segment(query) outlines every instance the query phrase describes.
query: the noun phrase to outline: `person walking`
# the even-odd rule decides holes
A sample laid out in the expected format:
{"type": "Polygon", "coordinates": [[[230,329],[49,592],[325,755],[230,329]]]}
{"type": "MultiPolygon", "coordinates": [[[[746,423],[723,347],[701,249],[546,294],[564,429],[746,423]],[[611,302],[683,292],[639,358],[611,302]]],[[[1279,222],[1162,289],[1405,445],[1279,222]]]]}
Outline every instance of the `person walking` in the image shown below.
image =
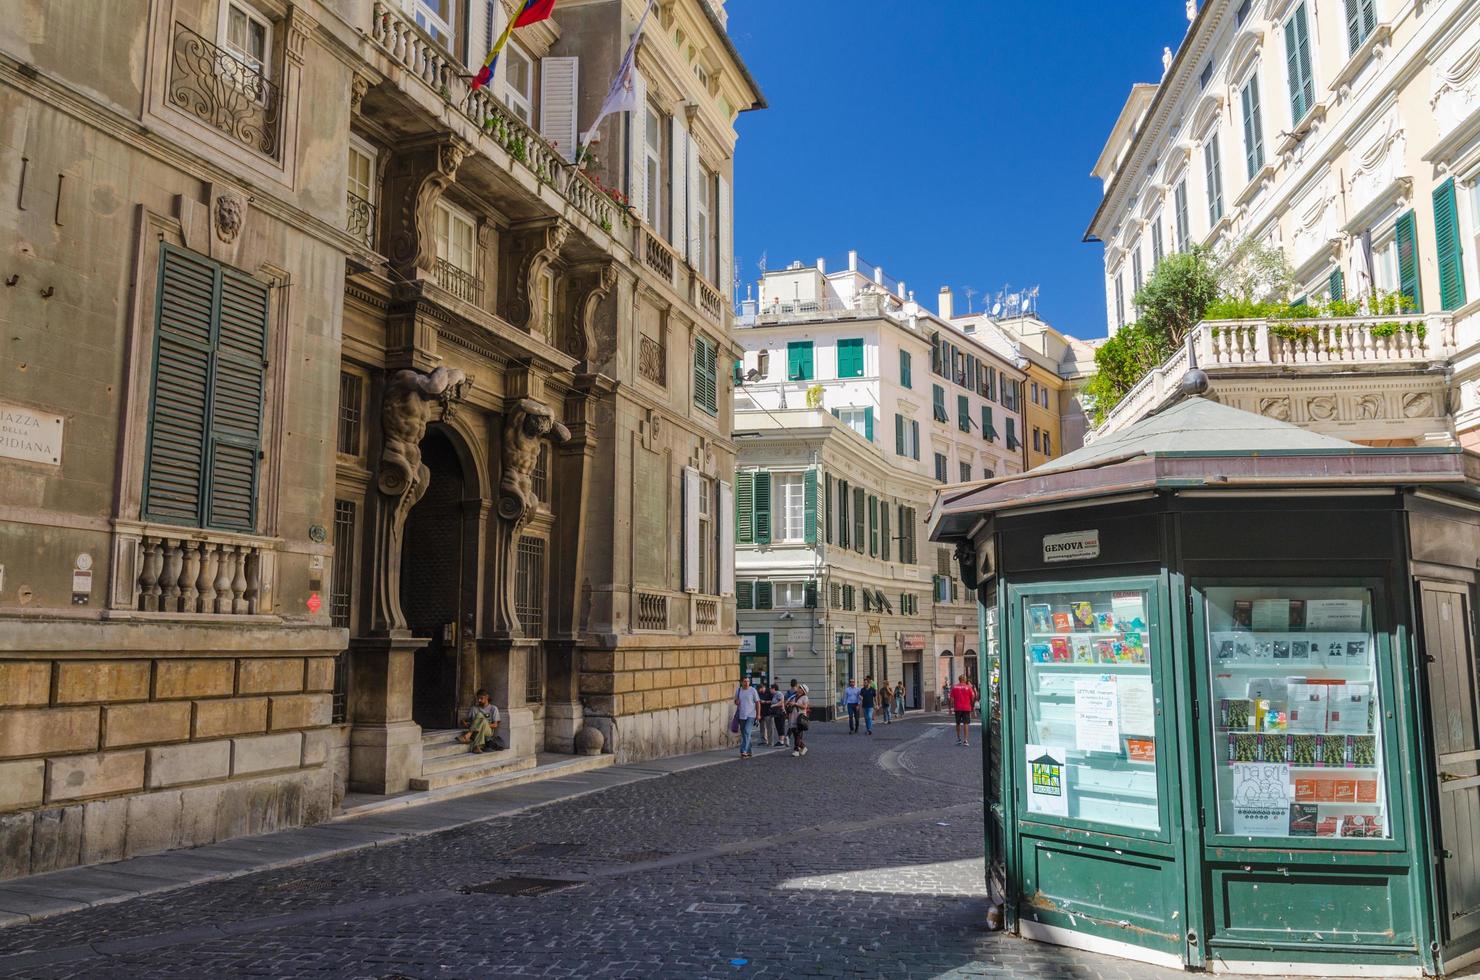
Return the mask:
{"type": "Polygon", "coordinates": [[[808,750],[805,744],[805,733],[811,725],[808,719],[809,706],[808,689],[807,685],[798,685],[794,679],[792,684],[797,693],[789,702],[789,726],[792,732],[794,749],[792,753],[793,757],[803,757],[808,750]]]}
{"type": "Polygon", "coordinates": [[[969,735],[974,703],[974,691],[965,677],[959,677],[954,686],[949,689],[950,700],[953,708],[958,745],[970,746],[969,735]]]}
{"type": "Polygon", "coordinates": [[[886,679],[880,682],[878,700],[882,713],[884,724],[890,724],[892,716],[892,692],[886,679]]]}
{"type": "Polygon", "coordinates": [[[903,681],[897,682],[893,692],[894,706],[894,711],[896,719],[902,719],[905,712],[905,704],[906,696],[903,681]]]}
{"type": "Polygon", "coordinates": [[[788,691],[784,692],[779,708],[781,713],[781,723],[783,731],[782,748],[795,743],[795,734],[792,722],[791,708],[800,691],[797,679],[791,679],[788,691]]]}
{"type": "Polygon", "coordinates": [[[848,716],[850,734],[856,734],[859,728],[860,708],[860,689],[856,684],[855,679],[850,677],[844,690],[843,695],[844,703],[848,716]]]}
{"type": "Polygon", "coordinates": [[[871,736],[873,732],[873,714],[878,695],[878,691],[871,676],[865,678],[864,684],[860,692],[860,698],[866,734],[871,736]]]}
{"type": "Polygon", "coordinates": [[[950,690],[951,686],[949,681],[943,681],[940,694],[939,706],[939,710],[949,710],[950,706],[950,690]]]}
{"type": "Polygon", "coordinates": [[[734,699],[741,740],[740,749],[740,758],[750,758],[752,754],[752,732],[757,719],[759,702],[757,691],[752,686],[748,675],[742,677],[734,699]]]}
{"type": "Polygon", "coordinates": [[[763,680],[757,692],[759,702],[760,730],[761,744],[768,746],[772,744],[775,727],[775,719],[771,711],[775,693],[767,680],[763,680]]]}

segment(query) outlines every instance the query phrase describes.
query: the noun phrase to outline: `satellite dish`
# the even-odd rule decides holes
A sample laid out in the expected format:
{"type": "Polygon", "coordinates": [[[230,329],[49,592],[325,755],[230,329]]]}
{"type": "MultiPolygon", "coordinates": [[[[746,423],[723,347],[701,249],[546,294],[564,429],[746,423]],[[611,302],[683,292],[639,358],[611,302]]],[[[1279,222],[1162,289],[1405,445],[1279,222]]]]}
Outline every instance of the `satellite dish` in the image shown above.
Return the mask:
{"type": "Polygon", "coordinates": [[[993,303],[991,313],[994,318],[1000,315],[1002,308],[1001,301],[993,303]]]}

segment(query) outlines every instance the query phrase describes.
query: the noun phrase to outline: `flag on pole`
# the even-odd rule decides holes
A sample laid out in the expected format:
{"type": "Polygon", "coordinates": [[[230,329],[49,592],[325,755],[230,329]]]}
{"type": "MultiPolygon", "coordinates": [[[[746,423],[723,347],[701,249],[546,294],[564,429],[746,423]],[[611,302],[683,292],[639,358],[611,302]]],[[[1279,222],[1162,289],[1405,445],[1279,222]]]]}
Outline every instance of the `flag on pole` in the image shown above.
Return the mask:
{"type": "Polygon", "coordinates": [[[621,61],[608,93],[593,123],[581,139],[575,159],[580,160],[581,152],[590,141],[602,121],[610,114],[623,111],[632,111],[636,109],[636,90],[634,78],[635,66],[635,52],[646,21],[653,8],[655,0],[649,0],[633,33],[627,49],[621,61]]]}
{"type": "Polygon", "coordinates": [[[487,84],[491,80],[498,56],[510,37],[514,29],[545,20],[551,16],[556,0],[522,0],[519,10],[512,18],[488,54],[482,66],[470,85],[472,90],[476,90],[487,84]]]}

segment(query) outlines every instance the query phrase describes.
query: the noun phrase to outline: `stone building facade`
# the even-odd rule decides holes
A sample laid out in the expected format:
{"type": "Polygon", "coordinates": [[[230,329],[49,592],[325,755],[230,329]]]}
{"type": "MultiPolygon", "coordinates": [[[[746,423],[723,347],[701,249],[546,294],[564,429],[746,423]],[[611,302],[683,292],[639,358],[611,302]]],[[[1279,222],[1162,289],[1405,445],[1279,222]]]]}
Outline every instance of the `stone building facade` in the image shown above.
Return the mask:
{"type": "Polygon", "coordinates": [[[532,764],[536,750],[569,751],[583,726],[620,759],[711,746],[723,739],[733,632],[731,581],[720,574],[724,521],[699,519],[698,495],[722,515],[731,475],[728,290],[734,121],[762,100],[724,31],[723,6],[700,0],[661,5],[637,49],[641,111],[609,116],[579,170],[571,134],[591,125],[644,5],[613,0],[581,4],[517,35],[492,86],[473,92],[467,81],[508,12],[498,1],[210,0],[34,1],[0,24],[0,224],[7,240],[0,395],[0,878],[325,820],[349,791],[383,794],[449,785],[532,764]],[[509,749],[474,765],[422,750],[481,686],[504,708],[509,749]],[[656,154],[636,116],[655,119],[656,154]]]}

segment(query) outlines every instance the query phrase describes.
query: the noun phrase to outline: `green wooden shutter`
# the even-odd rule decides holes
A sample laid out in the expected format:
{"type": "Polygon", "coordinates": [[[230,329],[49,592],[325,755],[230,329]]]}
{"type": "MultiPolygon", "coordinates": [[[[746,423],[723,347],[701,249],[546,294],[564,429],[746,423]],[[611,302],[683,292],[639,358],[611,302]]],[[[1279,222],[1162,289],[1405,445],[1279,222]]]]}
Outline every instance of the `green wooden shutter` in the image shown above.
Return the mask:
{"type": "Polygon", "coordinates": [[[1462,256],[1462,247],[1458,222],[1454,179],[1450,178],[1433,191],[1436,249],[1439,278],[1441,310],[1453,310],[1466,304],[1466,294],[1462,256]]]}
{"type": "Polygon", "coordinates": [[[837,341],[838,377],[843,378],[861,377],[864,373],[863,339],[845,339],[837,341]]]}
{"type": "Polygon", "coordinates": [[[1354,54],[1362,42],[1360,0],[1344,0],[1349,54],[1354,54]]]}
{"type": "Polygon", "coordinates": [[[817,473],[815,469],[808,469],[804,475],[804,541],[808,544],[815,544],[817,539],[817,473]]]}
{"type": "Polygon", "coordinates": [[[865,549],[865,521],[866,517],[865,508],[865,490],[861,487],[856,487],[852,489],[853,497],[852,503],[853,531],[853,547],[856,552],[862,554],[865,549]]]}
{"type": "Polygon", "coordinates": [[[816,609],[818,605],[818,584],[816,579],[808,579],[805,584],[804,595],[804,607],[810,609],[816,609]]]}
{"type": "Polygon", "coordinates": [[[754,542],[763,544],[771,542],[771,476],[769,471],[759,470],[754,472],[754,507],[753,528],[754,542]]]}
{"type": "Polygon", "coordinates": [[[204,508],[212,352],[213,314],[216,303],[217,279],[214,264],[165,246],[161,252],[153,386],[144,497],[144,513],[147,518],[180,524],[199,525],[204,508]]]}
{"type": "Polygon", "coordinates": [[[911,364],[911,357],[908,351],[900,350],[900,382],[901,386],[908,389],[912,387],[911,364]]]}
{"type": "Polygon", "coordinates": [[[904,423],[903,415],[895,414],[896,426],[896,455],[901,456],[905,456],[904,423]]]}
{"type": "Polygon", "coordinates": [[[871,444],[874,440],[874,410],[872,406],[865,407],[865,437],[871,444]]]}
{"type": "Polygon", "coordinates": [[[831,544],[833,540],[833,486],[834,480],[831,473],[825,473],[823,493],[824,527],[825,542],[831,544]]]}
{"type": "Polygon", "coordinates": [[[788,360],[788,380],[811,380],[813,376],[813,344],[809,342],[792,342],[787,344],[788,360]]]}
{"type": "Polygon", "coordinates": [[[706,343],[703,337],[696,337],[694,343],[693,384],[693,399],[695,404],[702,407],[706,404],[705,395],[706,385],[704,375],[706,360],[705,351],[706,343]]]}
{"type": "Polygon", "coordinates": [[[1341,301],[1344,297],[1344,274],[1339,268],[1332,270],[1329,277],[1328,290],[1330,300],[1335,301],[1341,301]]]}
{"type": "Polygon", "coordinates": [[[850,496],[848,482],[844,480],[838,480],[838,542],[841,547],[846,548],[850,547],[850,528],[849,505],[850,496]]]}
{"type": "Polygon", "coordinates": [[[877,558],[879,551],[879,502],[877,496],[869,495],[867,499],[868,509],[869,541],[869,555],[877,558]]]}
{"type": "Polygon", "coordinates": [[[890,506],[887,501],[882,501],[880,505],[879,517],[880,521],[880,557],[886,561],[891,560],[890,513],[890,506]]]}
{"type": "Polygon", "coordinates": [[[1285,24],[1285,39],[1287,55],[1287,66],[1292,112],[1292,125],[1299,122],[1310,109],[1314,101],[1314,89],[1311,65],[1306,7],[1302,2],[1285,24]]]}
{"type": "Polygon", "coordinates": [[[958,395],[958,429],[969,432],[971,423],[970,416],[970,407],[969,398],[964,395],[958,395]]]}
{"type": "Polygon", "coordinates": [[[1395,236],[1398,255],[1399,291],[1411,300],[1415,311],[1422,311],[1422,306],[1414,213],[1410,210],[1396,220],[1395,236]]]}
{"type": "Polygon", "coordinates": [[[749,470],[735,473],[735,508],[736,542],[741,543],[754,543],[754,476],[749,470]]]}
{"type": "Polygon", "coordinates": [[[910,420],[912,435],[912,440],[911,444],[912,454],[912,458],[917,461],[920,459],[920,449],[919,426],[918,420],[910,420]]]}
{"type": "Polygon", "coordinates": [[[717,342],[705,342],[705,365],[704,369],[705,385],[705,399],[704,406],[710,413],[717,414],[718,401],[717,396],[717,358],[718,346],[717,342]]]}
{"type": "Polygon", "coordinates": [[[768,610],[773,608],[773,590],[772,581],[765,579],[755,581],[755,590],[754,597],[755,603],[754,608],[758,610],[768,610]]]}
{"type": "Polygon", "coordinates": [[[1264,153],[1262,142],[1262,123],[1260,117],[1258,86],[1258,74],[1250,77],[1243,89],[1241,95],[1245,143],[1247,175],[1251,180],[1263,165],[1264,153]]]}
{"type": "Polygon", "coordinates": [[[212,398],[208,527],[248,531],[254,530],[266,367],[266,332],[269,292],[267,285],[232,269],[222,269],[212,398]]]}
{"type": "Polygon", "coordinates": [[[755,596],[755,580],[743,579],[736,581],[736,597],[737,609],[753,609],[755,596]]]}

